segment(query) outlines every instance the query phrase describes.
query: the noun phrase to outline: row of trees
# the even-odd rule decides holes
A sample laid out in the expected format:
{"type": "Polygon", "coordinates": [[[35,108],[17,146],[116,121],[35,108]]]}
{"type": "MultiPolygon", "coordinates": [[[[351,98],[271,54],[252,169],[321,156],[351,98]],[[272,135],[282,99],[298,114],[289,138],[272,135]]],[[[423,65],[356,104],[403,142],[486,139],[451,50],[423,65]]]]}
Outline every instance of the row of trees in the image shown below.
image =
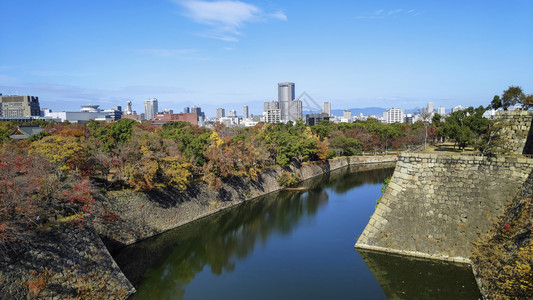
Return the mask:
{"type": "Polygon", "coordinates": [[[301,121],[294,124],[271,124],[261,123],[251,128],[229,128],[219,125],[212,129],[203,128],[182,122],[170,122],[158,128],[127,119],[109,123],[91,122],[87,124],[53,123],[43,123],[44,131],[28,140],[8,140],[8,136],[17,124],[12,122],[0,122],[0,219],[0,241],[13,241],[21,237],[21,232],[47,220],[61,220],[62,216],[78,221],[91,212],[94,201],[92,196],[98,189],[129,188],[145,190],[170,186],[185,189],[195,180],[208,182],[213,187],[220,188],[223,180],[229,180],[233,177],[247,177],[256,180],[260,170],[275,166],[286,166],[292,163],[300,164],[306,161],[323,160],[337,156],[356,154],[365,151],[399,150],[422,141],[421,125],[394,124],[388,125],[372,120],[350,124],[335,124],[327,121],[311,128],[301,121]]]}
{"type": "Polygon", "coordinates": [[[491,103],[488,108],[497,109],[501,108],[507,110],[511,106],[513,106],[517,104],[521,105],[523,109],[528,109],[533,106],[533,94],[525,94],[520,86],[511,86],[506,90],[504,91],[501,97],[499,95],[495,95],[491,103]]]}

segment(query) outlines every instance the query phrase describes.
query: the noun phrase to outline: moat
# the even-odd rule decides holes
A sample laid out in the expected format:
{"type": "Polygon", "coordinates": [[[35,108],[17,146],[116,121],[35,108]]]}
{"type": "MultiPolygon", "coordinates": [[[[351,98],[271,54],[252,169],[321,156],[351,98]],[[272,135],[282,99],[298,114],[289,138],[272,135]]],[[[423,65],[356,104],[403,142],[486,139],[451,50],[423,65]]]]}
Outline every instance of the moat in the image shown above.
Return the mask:
{"type": "Polygon", "coordinates": [[[302,183],[308,189],[300,191],[281,191],[248,202],[123,249],[113,255],[128,278],[136,287],[138,291],[131,299],[385,299],[389,298],[410,299],[477,299],[481,297],[469,266],[423,260],[365,251],[357,252],[353,247],[375,209],[376,201],[380,196],[383,179],[392,175],[393,167],[363,171],[355,167],[350,167],[302,183]]]}

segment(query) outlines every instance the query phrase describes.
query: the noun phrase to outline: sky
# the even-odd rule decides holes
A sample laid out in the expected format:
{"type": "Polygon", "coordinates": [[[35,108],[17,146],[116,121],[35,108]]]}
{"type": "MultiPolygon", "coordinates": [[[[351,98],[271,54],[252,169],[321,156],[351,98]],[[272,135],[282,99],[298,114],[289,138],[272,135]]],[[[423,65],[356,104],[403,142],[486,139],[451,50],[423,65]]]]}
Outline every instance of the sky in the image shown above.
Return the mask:
{"type": "Polygon", "coordinates": [[[323,101],[332,102],[332,109],[375,107],[422,108],[428,101],[444,107],[485,105],[510,86],[521,86],[526,93],[533,93],[533,0],[426,1],[313,1],[246,0],[240,1],[157,0],[103,1],[99,0],[0,0],[0,93],[39,96],[40,106],[57,111],[78,111],[83,104],[97,104],[106,109],[132,101],[134,110],[144,113],[143,100],[157,97],[160,110],[169,108],[181,113],[186,106],[199,106],[211,118],[217,108],[234,109],[241,115],[243,105],[248,105],[252,114],[262,114],[263,101],[277,100],[277,82],[295,82],[296,97],[305,93],[304,108],[320,109],[323,101]]]}

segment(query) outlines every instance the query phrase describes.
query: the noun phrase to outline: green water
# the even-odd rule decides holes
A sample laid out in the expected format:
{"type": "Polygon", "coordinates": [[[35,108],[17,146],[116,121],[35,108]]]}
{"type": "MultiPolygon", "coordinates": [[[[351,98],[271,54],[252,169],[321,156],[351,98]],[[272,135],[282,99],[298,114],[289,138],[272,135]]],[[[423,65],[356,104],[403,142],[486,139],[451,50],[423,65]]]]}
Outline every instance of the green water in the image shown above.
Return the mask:
{"type": "Polygon", "coordinates": [[[265,196],[126,248],[115,254],[115,259],[126,275],[139,291],[131,299],[388,299],[477,299],[481,297],[469,267],[368,252],[358,253],[353,247],[373,212],[384,178],[392,174],[392,168],[363,171],[355,168],[348,168],[304,183],[309,189],[305,191],[281,192],[265,196]]]}

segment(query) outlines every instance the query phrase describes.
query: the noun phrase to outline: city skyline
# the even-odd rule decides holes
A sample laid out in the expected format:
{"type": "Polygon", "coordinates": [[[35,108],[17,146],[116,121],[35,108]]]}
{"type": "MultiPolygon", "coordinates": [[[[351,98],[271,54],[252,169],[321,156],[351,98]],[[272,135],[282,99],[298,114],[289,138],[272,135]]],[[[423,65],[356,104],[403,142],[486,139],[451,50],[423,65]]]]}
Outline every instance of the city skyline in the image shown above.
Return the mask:
{"type": "Polygon", "coordinates": [[[2,1],[3,25],[0,31],[0,63],[0,94],[38,95],[43,107],[57,111],[78,109],[79,105],[90,104],[111,107],[132,101],[134,110],[142,112],[145,99],[158,98],[160,107],[181,111],[182,107],[198,105],[211,117],[221,103],[238,110],[248,104],[251,114],[260,115],[263,102],[276,99],[275,84],[288,81],[297,83],[296,97],[306,91],[317,103],[332,102],[335,108],[392,107],[416,108],[432,101],[446,107],[487,105],[493,97],[512,85],[520,85],[527,94],[533,92],[533,41],[528,38],[533,27],[533,2],[524,0],[452,2],[407,1],[400,3],[389,1],[337,1],[333,3],[288,3],[280,1],[220,1],[164,0],[147,3],[94,1],[83,3],[66,3],[62,1],[2,1]]]}

